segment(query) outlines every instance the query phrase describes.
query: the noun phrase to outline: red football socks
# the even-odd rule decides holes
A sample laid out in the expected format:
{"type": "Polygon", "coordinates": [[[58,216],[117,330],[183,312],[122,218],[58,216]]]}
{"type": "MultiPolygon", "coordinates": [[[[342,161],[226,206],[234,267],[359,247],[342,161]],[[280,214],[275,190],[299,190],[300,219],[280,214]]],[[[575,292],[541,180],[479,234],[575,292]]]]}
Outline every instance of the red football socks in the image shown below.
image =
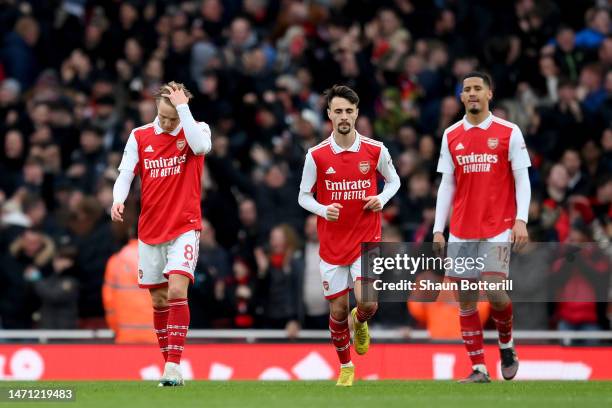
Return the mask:
{"type": "Polygon", "coordinates": [[[178,364],[180,363],[181,355],[184,347],[190,320],[190,315],[187,298],[168,299],[169,309],[169,313],[167,326],[168,346],[168,356],[167,361],[178,364]]]}
{"type": "Polygon", "coordinates": [[[356,316],[358,321],[361,323],[363,323],[369,320],[373,317],[377,310],[377,306],[376,306],[372,309],[369,311],[365,311],[359,307],[359,305],[358,304],[356,316]]]}
{"type": "Polygon", "coordinates": [[[504,344],[509,343],[512,338],[512,304],[510,301],[504,310],[499,311],[492,308],[491,313],[492,317],[498,331],[499,337],[499,343],[504,344]]]}
{"type": "Polygon", "coordinates": [[[351,361],[350,352],[350,335],[348,323],[348,318],[341,322],[336,321],[330,314],[329,321],[329,329],[331,333],[332,342],[336,348],[337,353],[341,364],[346,364],[351,361]]]}
{"type": "Polygon", "coordinates": [[[154,307],[153,319],[154,327],[160,349],[163,355],[164,361],[167,361],[168,353],[168,348],[167,325],[169,313],[169,307],[165,306],[160,308],[154,307]]]}
{"type": "Polygon", "coordinates": [[[472,309],[468,310],[460,310],[460,324],[462,337],[470,358],[472,365],[480,364],[484,365],[485,361],[484,356],[482,326],[477,309],[472,309]]]}

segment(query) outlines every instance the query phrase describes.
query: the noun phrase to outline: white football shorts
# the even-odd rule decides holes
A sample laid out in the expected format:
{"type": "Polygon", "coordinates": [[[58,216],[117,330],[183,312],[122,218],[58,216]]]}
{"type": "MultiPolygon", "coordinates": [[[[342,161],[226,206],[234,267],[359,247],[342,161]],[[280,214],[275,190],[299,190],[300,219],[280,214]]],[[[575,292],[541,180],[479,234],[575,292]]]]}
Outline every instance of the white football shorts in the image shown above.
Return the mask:
{"type": "Polygon", "coordinates": [[[323,292],[326,299],[333,299],[348,293],[354,286],[354,282],[359,279],[361,279],[361,256],[350,265],[333,265],[321,260],[320,263],[320,271],[323,288],[323,292]]]}
{"type": "Polygon", "coordinates": [[[446,275],[453,278],[462,279],[480,279],[483,274],[501,275],[507,277],[509,273],[509,266],[511,250],[511,230],[509,229],[494,237],[485,239],[463,239],[450,234],[447,249],[447,257],[452,258],[454,262],[457,262],[455,267],[446,271],[446,275]],[[466,268],[465,259],[472,259],[476,261],[471,264],[477,266],[466,268]]]}
{"type": "Polygon", "coordinates": [[[170,272],[180,274],[188,277],[193,284],[194,278],[194,273],[198,258],[200,231],[192,230],[184,233],[173,240],[163,243],[155,245],[149,245],[139,240],[138,243],[138,253],[139,257],[138,264],[138,280],[140,288],[154,288],[167,286],[168,282],[168,277],[170,272]]]}

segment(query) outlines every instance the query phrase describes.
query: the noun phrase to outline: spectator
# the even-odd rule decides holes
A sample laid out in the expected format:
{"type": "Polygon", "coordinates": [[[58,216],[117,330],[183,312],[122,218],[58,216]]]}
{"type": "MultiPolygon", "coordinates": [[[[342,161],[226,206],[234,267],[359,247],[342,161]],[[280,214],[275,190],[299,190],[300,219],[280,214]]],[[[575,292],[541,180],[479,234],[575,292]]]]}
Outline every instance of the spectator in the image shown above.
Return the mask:
{"type": "Polygon", "coordinates": [[[287,224],[280,224],[270,230],[269,249],[265,252],[263,248],[256,248],[258,289],[257,298],[261,303],[260,308],[261,326],[271,328],[286,329],[289,335],[293,337],[297,334],[300,297],[300,284],[303,274],[303,262],[299,262],[299,246],[298,237],[294,229],[287,224]]]}
{"type": "Polygon", "coordinates": [[[304,272],[302,285],[303,289],[302,299],[304,304],[303,321],[303,327],[307,329],[326,329],[329,323],[329,312],[328,305],[325,299],[322,295],[322,283],[319,268],[320,260],[319,255],[319,244],[317,234],[317,216],[313,215],[309,215],[306,220],[305,227],[305,233],[306,241],[304,247],[303,265],[304,272]]]}
{"type": "Polygon", "coordinates": [[[79,328],[106,328],[102,298],[102,288],[104,277],[105,266],[109,257],[115,252],[117,247],[112,236],[109,219],[104,216],[104,210],[95,198],[87,196],[79,200],[72,211],[69,227],[74,237],[74,244],[78,251],[76,259],[76,267],[79,272],[79,328]]]}
{"type": "Polygon", "coordinates": [[[138,241],[133,233],[130,241],[121,250],[110,257],[106,265],[102,289],[102,297],[107,325],[114,332],[115,342],[119,344],[144,343],[157,344],[157,338],[154,333],[153,326],[153,317],[150,312],[151,299],[147,291],[139,288],[138,281],[138,241]]]}
{"type": "MultiPolygon", "coordinates": [[[[552,284],[551,288],[558,301],[555,312],[559,330],[599,330],[608,328],[608,323],[603,308],[598,306],[598,300],[607,299],[607,292],[609,284],[609,277],[607,273],[610,267],[608,257],[595,246],[586,244],[593,240],[590,229],[583,221],[576,221],[569,232],[568,243],[576,247],[564,247],[565,251],[574,251],[572,256],[567,255],[559,258],[552,266],[551,276],[552,284]]],[[[590,340],[588,344],[597,344],[596,340],[590,340]]]]}
{"type": "Polygon", "coordinates": [[[203,219],[200,239],[199,254],[197,258],[198,262],[196,268],[197,272],[194,283],[190,288],[191,293],[189,294],[191,314],[191,325],[196,328],[217,327],[230,327],[231,323],[223,324],[217,321],[224,318],[231,322],[231,316],[227,316],[229,307],[225,294],[225,288],[219,289],[231,276],[231,263],[229,255],[216,241],[215,230],[207,219],[203,219]]]}
{"type": "Polygon", "coordinates": [[[78,316],[78,302],[79,284],[77,279],[78,273],[75,269],[76,248],[69,246],[65,246],[59,248],[53,258],[52,263],[53,272],[47,277],[34,282],[34,289],[41,301],[39,328],[57,330],[73,329],[77,328],[78,316]]]}
{"type": "Polygon", "coordinates": [[[580,70],[586,61],[587,57],[586,53],[584,51],[577,47],[575,40],[575,33],[573,29],[567,26],[561,26],[557,32],[556,37],[556,44],[553,55],[557,64],[560,68],[562,74],[571,80],[574,81],[578,80],[580,70]]]}
{"type": "Polygon", "coordinates": [[[567,194],[570,195],[576,194],[581,195],[588,195],[590,192],[590,188],[589,183],[581,168],[582,164],[580,154],[577,150],[569,149],[562,154],[561,163],[565,168],[569,177],[567,194]]]}
{"type": "Polygon", "coordinates": [[[40,32],[39,23],[32,16],[22,16],[16,22],[13,30],[5,36],[1,53],[2,60],[7,76],[17,79],[22,89],[27,89],[33,84],[40,68],[39,62],[37,57],[36,46],[39,40],[40,32]]]}
{"type": "Polygon", "coordinates": [[[598,48],[606,37],[610,32],[610,19],[609,10],[605,8],[592,8],[587,11],[585,17],[586,23],[586,27],[577,33],[575,41],[577,47],[592,48],[598,48]]]}
{"type": "Polygon", "coordinates": [[[96,181],[99,179],[106,167],[106,153],[103,146],[103,134],[100,128],[93,126],[88,126],[82,129],[80,137],[80,148],[76,150],[73,154],[72,160],[73,164],[68,168],[66,174],[79,189],[87,193],[92,193],[96,185],[96,181]]]}
{"type": "Polygon", "coordinates": [[[28,329],[33,328],[33,313],[39,309],[40,301],[34,289],[34,284],[52,273],[52,259],[55,253],[55,245],[51,239],[36,229],[26,229],[20,236],[11,243],[8,254],[4,257],[0,267],[2,271],[2,278],[4,282],[0,304],[3,329],[28,329]]]}
{"type": "Polygon", "coordinates": [[[257,190],[257,201],[258,217],[263,231],[270,231],[274,223],[283,222],[289,223],[293,227],[301,226],[303,222],[302,210],[294,205],[297,201],[298,192],[293,181],[288,180],[287,170],[283,168],[284,164],[272,164],[266,171],[263,184],[257,190]]]}
{"type": "Polygon", "coordinates": [[[597,112],[604,101],[607,95],[606,91],[603,86],[603,73],[600,65],[596,64],[588,64],[581,71],[578,91],[580,94],[580,99],[586,111],[593,114],[597,112]]]}

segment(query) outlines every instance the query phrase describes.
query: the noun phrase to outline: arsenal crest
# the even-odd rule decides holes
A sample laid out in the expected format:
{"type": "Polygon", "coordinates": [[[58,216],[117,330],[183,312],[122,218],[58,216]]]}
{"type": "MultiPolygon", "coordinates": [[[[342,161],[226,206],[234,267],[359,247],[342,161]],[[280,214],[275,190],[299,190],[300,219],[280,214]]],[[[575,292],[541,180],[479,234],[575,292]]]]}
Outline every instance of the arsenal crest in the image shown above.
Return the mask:
{"type": "Polygon", "coordinates": [[[138,273],[139,279],[142,280],[143,276],[143,272],[140,268],[138,271],[138,273]]]}
{"type": "Polygon", "coordinates": [[[183,150],[186,145],[186,143],[185,139],[179,139],[178,141],[177,139],[176,145],[178,149],[179,150],[183,150]]]}
{"type": "Polygon", "coordinates": [[[359,169],[362,174],[366,174],[368,173],[370,169],[370,165],[369,161],[361,161],[359,164],[359,169]]]}
{"type": "Polygon", "coordinates": [[[329,290],[329,283],[326,281],[321,282],[323,283],[323,286],[325,290],[329,290]]]}
{"type": "Polygon", "coordinates": [[[490,138],[487,140],[487,144],[490,149],[496,149],[498,145],[498,138],[490,138]]]}

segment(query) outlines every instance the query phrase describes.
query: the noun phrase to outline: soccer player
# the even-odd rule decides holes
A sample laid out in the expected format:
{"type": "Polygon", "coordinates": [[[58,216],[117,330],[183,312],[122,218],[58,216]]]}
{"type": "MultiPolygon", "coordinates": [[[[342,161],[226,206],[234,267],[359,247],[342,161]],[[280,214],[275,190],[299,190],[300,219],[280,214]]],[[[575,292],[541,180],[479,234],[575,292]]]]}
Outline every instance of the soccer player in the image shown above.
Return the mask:
{"type": "Polygon", "coordinates": [[[383,144],[359,134],[355,129],[355,122],[358,116],[359,96],[349,87],[335,85],[325,93],[328,108],[327,113],[334,127],[331,136],[307,152],[300,186],[299,203],[305,209],[317,215],[317,226],[320,243],[320,270],[324,295],[328,299],[330,308],[329,327],[333,344],[336,348],[341,365],[337,386],[352,386],[354,378],[354,366],[351,361],[350,350],[350,335],[348,322],[349,308],[349,290],[354,287],[357,306],[351,312],[354,328],[355,351],[359,354],[366,354],[370,341],[367,321],[376,313],[377,301],[363,299],[361,280],[361,243],[381,241],[381,209],[398,190],[400,183],[388,151],[383,144]],[[384,176],[385,184],[382,192],[377,194],[377,174],[384,176]]]}
{"type": "Polygon", "coordinates": [[[201,223],[201,178],[205,154],[211,150],[211,133],[208,124],[195,122],[187,103],[193,97],[183,84],[171,82],[164,85],[156,94],[157,116],[153,122],[133,130],[129,136],[119,168],[120,173],[114,185],[111,215],[113,221],[123,221],[124,203],[135,174],[140,175],[142,186],[141,209],[138,225],[138,282],[140,287],[148,289],[152,299],[155,332],[165,361],[164,371],[159,386],[175,386],[184,385],[179,365],[189,325],[190,317],[187,296],[188,286],[194,279],[194,271],[197,261],[201,223]]]}
{"type": "MultiPolygon", "coordinates": [[[[491,81],[488,75],[480,72],[472,72],[463,77],[461,99],[465,107],[466,113],[463,119],[446,129],[443,136],[437,171],[443,174],[438,192],[434,228],[434,245],[439,248],[445,244],[444,230],[449,211],[452,205],[448,252],[457,255],[458,251],[485,258],[484,268],[465,271],[448,270],[447,275],[457,280],[468,279],[496,283],[507,279],[511,242],[518,248],[526,243],[528,236],[526,227],[531,192],[528,171],[530,160],[521,131],[515,124],[493,116],[489,110],[489,103],[492,97],[491,81]]],[[[460,323],[463,339],[472,363],[473,370],[469,377],[459,382],[490,382],[484,359],[482,327],[476,307],[478,293],[474,291],[459,291],[460,323]]],[[[507,380],[514,378],[518,369],[518,362],[512,338],[512,304],[507,292],[500,290],[487,290],[487,298],[490,303],[492,316],[499,334],[502,376],[507,380]]]]}

